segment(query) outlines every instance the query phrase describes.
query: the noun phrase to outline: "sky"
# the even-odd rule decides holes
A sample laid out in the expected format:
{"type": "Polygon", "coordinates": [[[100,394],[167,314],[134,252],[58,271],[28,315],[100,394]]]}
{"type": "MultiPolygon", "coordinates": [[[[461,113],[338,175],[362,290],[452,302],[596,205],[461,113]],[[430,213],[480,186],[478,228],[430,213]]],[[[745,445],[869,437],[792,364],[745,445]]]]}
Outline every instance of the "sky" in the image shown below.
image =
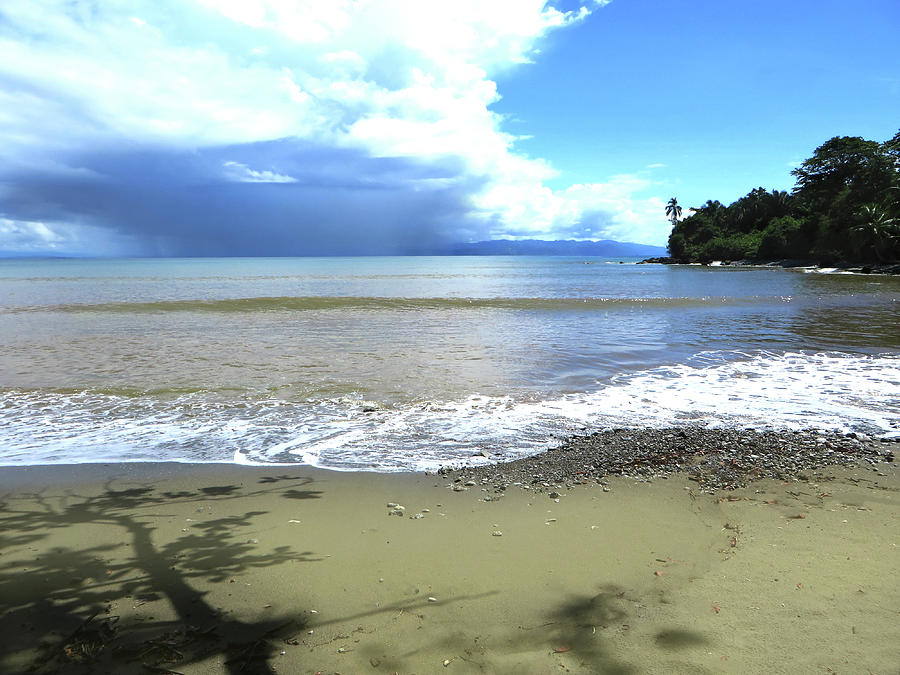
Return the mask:
{"type": "Polygon", "coordinates": [[[3,0],[0,9],[0,254],[104,256],[300,255],[426,253],[457,243],[502,238],[613,240],[664,245],[670,230],[664,205],[673,195],[686,208],[714,198],[728,204],[755,187],[790,190],[793,169],[832,136],[847,135],[885,141],[900,129],[899,1],[759,0],[750,3],[715,0],[259,0],[3,0]]]}

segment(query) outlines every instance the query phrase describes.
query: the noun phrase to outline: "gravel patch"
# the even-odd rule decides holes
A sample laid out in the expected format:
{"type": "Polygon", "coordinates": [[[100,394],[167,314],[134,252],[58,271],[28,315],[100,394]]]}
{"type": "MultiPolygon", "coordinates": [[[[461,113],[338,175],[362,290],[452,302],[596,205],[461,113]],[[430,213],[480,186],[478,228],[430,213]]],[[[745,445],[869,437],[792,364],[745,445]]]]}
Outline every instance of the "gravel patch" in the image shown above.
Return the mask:
{"type": "Polygon", "coordinates": [[[442,468],[438,473],[452,479],[457,488],[473,481],[502,491],[511,485],[541,490],[558,486],[598,481],[602,484],[607,476],[628,476],[642,481],[681,473],[698,482],[700,490],[706,492],[742,487],[754,480],[765,478],[806,480],[805,471],[831,465],[856,466],[892,462],[900,442],[873,439],[863,435],[816,431],[764,431],[691,427],[656,429],[610,429],[568,438],[563,444],[538,455],[505,463],[457,468],[442,468]]]}

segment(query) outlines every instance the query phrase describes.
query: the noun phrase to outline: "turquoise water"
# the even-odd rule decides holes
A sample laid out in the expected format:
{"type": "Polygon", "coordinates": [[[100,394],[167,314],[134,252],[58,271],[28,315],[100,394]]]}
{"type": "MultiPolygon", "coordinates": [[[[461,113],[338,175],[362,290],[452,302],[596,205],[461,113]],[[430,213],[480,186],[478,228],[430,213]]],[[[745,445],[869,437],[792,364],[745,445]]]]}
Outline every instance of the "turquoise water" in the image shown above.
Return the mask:
{"type": "Polygon", "coordinates": [[[417,470],[468,458],[481,448],[509,457],[544,450],[556,436],[595,425],[698,423],[717,425],[838,428],[882,435],[900,434],[900,278],[689,266],[636,265],[632,260],[544,257],[407,257],[153,260],[0,260],[0,464],[174,459],[186,461],[305,462],[338,469],[417,470]]]}

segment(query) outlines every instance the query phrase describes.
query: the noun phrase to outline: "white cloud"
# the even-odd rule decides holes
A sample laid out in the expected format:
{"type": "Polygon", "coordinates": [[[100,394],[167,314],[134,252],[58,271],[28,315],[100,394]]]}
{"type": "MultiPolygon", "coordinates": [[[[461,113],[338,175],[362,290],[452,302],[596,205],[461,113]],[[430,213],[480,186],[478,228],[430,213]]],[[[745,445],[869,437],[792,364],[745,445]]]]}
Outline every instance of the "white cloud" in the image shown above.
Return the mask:
{"type": "MultiPolygon", "coordinates": [[[[582,21],[605,0],[597,0],[565,13],[540,0],[451,0],[428,2],[408,0],[260,0],[136,1],[127,6],[78,0],[5,0],[6,29],[0,32],[0,144],[13,162],[35,161],[87,149],[160,146],[183,149],[256,143],[288,137],[385,158],[395,157],[437,162],[453,158],[471,179],[470,217],[483,223],[491,235],[607,237],[661,243],[666,224],[657,200],[638,196],[649,187],[647,180],[624,176],[556,192],[544,184],[556,174],[547,162],[516,153],[515,137],[503,131],[503,120],[488,107],[498,99],[495,74],[533,59],[542,38],[552,31],[582,21]]],[[[258,183],[288,183],[296,180],[273,165],[260,170],[235,159],[222,164],[225,180],[258,183]]]]}
{"type": "Polygon", "coordinates": [[[0,234],[5,242],[8,242],[11,248],[16,248],[38,246],[54,247],[64,238],[41,222],[17,221],[5,218],[0,218],[0,234]]]}
{"type": "Polygon", "coordinates": [[[228,180],[236,182],[253,183],[294,183],[298,182],[296,178],[267,170],[255,170],[242,163],[234,161],[225,161],[223,165],[225,175],[228,180]]]}
{"type": "Polygon", "coordinates": [[[139,249],[136,242],[124,237],[109,234],[95,227],[72,223],[48,223],[37,221],[16,220],[0,217],[0,251],[22,255],[45,255],[49,254],[70,255],[101,255],[110,256],[135,254],[139,249]]]}

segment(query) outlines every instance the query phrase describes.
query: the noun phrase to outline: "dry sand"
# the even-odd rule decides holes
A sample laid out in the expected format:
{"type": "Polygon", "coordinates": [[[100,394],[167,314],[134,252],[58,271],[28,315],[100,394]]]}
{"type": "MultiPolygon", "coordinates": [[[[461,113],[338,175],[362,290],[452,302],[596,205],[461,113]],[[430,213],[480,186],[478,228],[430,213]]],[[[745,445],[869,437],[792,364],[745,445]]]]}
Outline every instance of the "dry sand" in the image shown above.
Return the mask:
{"type": "Polygon", "coordinates": [[[734,492],[696,495],[696,484],[680,476],[646,483],[611,478],[609,493],[596,484],[559,489],[559,498],[512,488],[502,498],[478,485],[453,493],[441,476],[334,473],[301,467],[247,467],[136,464],[3,469],[0,481],[0,672],[129,673],[559,673],[900,673],[900,527],[900,477],[894,464],[868,469],[825,468],[798,482],[761,481],[734,492]],[[388,502],[405,506],[403,516],[389,515],[388,502]]]}

